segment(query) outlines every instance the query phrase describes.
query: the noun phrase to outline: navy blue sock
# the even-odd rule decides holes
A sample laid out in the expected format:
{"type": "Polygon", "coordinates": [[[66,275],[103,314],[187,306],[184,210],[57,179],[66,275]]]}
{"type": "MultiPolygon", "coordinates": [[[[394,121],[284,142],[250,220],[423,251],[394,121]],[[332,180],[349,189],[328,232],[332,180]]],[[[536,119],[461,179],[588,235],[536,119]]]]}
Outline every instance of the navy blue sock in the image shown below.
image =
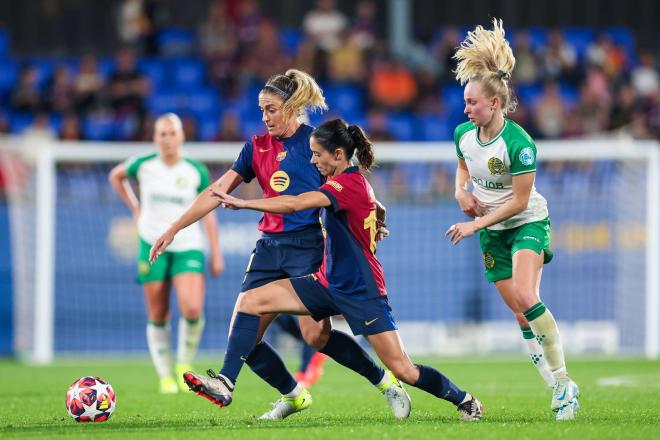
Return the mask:
{"type": "Polygon", "coordinates": [[[354,371],[368,379],[373,385],[377,385],[383,377],[384,371],[381,367],[377,365],[369,355],[353,338],[342,332],[332,330],[327,343],[324,348],[318,351],[327,355],[340,364],[354,371]]]}
{"type": "Polygon", "coordinates": [[[435,396],[453,403],[458,406],[464,399],[466,395],[466,392],[457,387],[453,382],[437,370],[431,367],[423,365],[417,365],[420,373],[419,379],[417,381],[413,386],[417,387],[435,396]]]}
{"type": "Polygon", "coordinates": [[[235,384],[238,376],[243,365],[256,343],[258,333],[260,316],[239,312],[236,315],[229,340],[222,368],[220,373],[231,380],[235,384]]]}
{"type": "Polygon", "coordinates": [[[317,351],[316,349],[310,346],[303,341],[301,357],[301,364],[298,370],[304,372],[307,368],[309,364],[312,357],[317,351]]]}
{"type": "Polygon", "coordinates": [[[296,387],[297,383],[286,367],[278,353],[267,342],[263,341],[255,346],[246,359],[246,364],[261,378],[284,395],[290,393],[296,387]]]}

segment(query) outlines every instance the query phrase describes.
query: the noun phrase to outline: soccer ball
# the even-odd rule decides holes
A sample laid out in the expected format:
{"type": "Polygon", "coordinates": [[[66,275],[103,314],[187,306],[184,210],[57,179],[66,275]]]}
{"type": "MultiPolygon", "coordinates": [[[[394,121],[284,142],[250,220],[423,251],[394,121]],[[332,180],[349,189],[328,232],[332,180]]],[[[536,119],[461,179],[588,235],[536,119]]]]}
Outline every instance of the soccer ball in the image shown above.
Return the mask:
{"type": "Polygon", "coordinates": [[[96,376],[85,376],[73,382],[68,391],[66,397],[66,407],[69,414],[73,419],[79,422],[103,422],[110,418],[116,406],[116,399],[114,391],[108,382],[96,376]]]}

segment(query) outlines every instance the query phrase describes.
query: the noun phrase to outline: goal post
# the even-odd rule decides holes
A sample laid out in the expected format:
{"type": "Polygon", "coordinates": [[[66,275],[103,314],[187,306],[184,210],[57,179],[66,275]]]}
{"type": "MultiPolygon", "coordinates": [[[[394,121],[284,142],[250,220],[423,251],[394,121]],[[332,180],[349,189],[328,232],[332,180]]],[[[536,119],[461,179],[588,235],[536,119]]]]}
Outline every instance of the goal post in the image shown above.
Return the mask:
{"type": "MultiPolygon", "coordinates": [[[[14,280],[15,352],[34,363],[47,364],[59,353],[79,352],[126,353],[144,350],[142,319],[145,314],[139,287],[134,282],[133,254],[127,250],[135,237],[130,227],[130,214],[108,187],[106,176],[110,167],[128,157],[154,151],[151,145],[134,143],[76,143],[5,137],[0,144],[0,162],[9,181],[8,185],[14,280]],[[102,320],[108,334],[88,334],[84,323],[102,320]]],[[[536,187],[548,200],[558,258],[544,272],[541,292],[547,295],[561,326],[579,337],[571,351],[640,354],[656,360],[660,353],[660,188],[660,152],[658,142],[607,138],[591,140],[537,142],[540,167],[536,187]]],[[[376,193],[387,204],[392,234],[379,248],[379,256],[385,268],[392,303],[405,343],[418,353],[463,354],[478,351],[505,351],[519,343],[514,321],[483,277],[477,240],[469,240],[456,247],[447,246],[440,229],[463,218],[452,197],[456,156],[453,143],[376,143],[377,168],[370,177],[376,193]]],[[[219,212],[221,244],[226,251],[227,271],[219,280],[208,280],[207,336],[202,348],[217,350],[224,348],[226,327],[249,252],[257,236],[256,215],[219,212]]],[[[199,143],[186,145],[185,155],[208,164],[215,179],[234,162],[242,143],[199,143]]],[[[244,196],[256,197],[260,192],[247,189],[244,196]]]]}

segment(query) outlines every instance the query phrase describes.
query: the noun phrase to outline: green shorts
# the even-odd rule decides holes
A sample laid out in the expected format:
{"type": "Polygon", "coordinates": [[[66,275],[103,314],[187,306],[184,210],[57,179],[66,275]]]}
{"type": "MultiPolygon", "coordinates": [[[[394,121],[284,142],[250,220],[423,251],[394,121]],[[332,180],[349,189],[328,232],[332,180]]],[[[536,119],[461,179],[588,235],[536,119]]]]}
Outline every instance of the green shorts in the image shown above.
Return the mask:
{"type": "Polygon", "coordinates": [[[487,281],[494,282],[512,277],[512,258],[514,253],[521,249],[530,249],[539,254],[544,253],[544,265],[552,260],[553,254],[550,248],[551,242],[550,219],[546,218],[544,220],[528,223],[515,228],[503,230],[492,230],[484,229],[480,231],[480,242],[487,281]]]}
{"type": "Polygon", "coordinates": [[[152,246],[140,237],[140,250],[138,258],[138,275],[137,279],[139,283],[145,283],[157,281],[169,281],[178,274],[185,273],[204,273],[204,255],[202,251],[198,250],[193,250],[178,252],[165,251],[151,266],[149,262],[149,253],[152,246]]]}

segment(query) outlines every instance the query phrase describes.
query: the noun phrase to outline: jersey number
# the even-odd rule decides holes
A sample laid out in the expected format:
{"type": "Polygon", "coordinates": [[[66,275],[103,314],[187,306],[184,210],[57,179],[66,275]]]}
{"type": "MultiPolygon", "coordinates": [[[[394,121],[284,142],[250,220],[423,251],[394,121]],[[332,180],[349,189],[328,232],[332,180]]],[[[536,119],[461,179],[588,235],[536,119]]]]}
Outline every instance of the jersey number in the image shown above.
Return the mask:
{"type": "Polygon", "coordinates": [[[376,248],[377,222],[376,215],[376,210],[372,210],[369,215],[365,218],[364,223],[364,229],[368,229],[370,234],[370,249],[373,255],[374,252],[375,254],[376,248]]]}

